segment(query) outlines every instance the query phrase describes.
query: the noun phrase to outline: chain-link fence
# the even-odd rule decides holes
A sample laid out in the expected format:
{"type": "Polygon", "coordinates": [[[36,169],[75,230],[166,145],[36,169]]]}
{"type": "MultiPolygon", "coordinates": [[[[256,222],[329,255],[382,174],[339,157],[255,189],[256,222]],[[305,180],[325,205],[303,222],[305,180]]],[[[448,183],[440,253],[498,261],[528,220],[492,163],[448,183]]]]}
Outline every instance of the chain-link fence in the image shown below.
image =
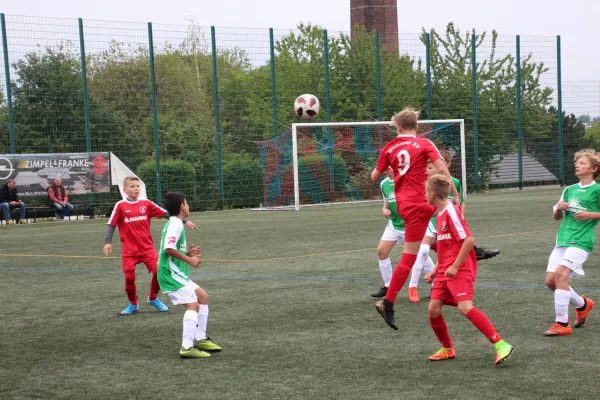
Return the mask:
{"type": "MultiPolygon", "coordinates": [[[[561,85],[560,38],[500,36],[495,32],[461,32],[451,24],[444,30],[399,35],[399,49],[386,49],[377,33],[357,29],[352,36],[349,32],[329,32],[313,25],[301,25],[292,30],[203,27],[192,21],[186,26],[13,16],[2,16],[0,75],[0,153],[48,153],[112,151],[146,182],[150,198],[159,200],[167,190],[184,190],[195,209],[211,209],[226,206],[258,206],[265,199],[264,162],[258,144],[285,134],[297,119],[292,106],[297,95],[310,92],[320,98],[321,110],[315,121],[366,121],[387,120],[406,105],[419,109],[425,119],[465,119],[469,190],[572,182],[572,153],[579,148],[596,145],[584,126],[592,127],[593,118],[600,115],[600,88],[589,83],[561,85]]],[[[106,197],[118,198],[115,191],[106,197]]]]}

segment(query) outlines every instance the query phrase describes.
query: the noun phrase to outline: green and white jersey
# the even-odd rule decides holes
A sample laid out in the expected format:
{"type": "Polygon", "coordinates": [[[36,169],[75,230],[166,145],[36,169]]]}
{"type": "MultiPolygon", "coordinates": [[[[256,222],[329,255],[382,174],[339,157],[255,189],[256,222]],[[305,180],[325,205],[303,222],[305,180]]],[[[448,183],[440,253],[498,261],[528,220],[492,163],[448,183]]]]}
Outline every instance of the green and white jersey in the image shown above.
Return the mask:
{"type": "MultiPolygon", "coordinates": [[[[456,189],[459,194],[460,198],[460,203],[461,205],[464,201],[463,196],[463,192],[462,185],[459,179],[452,177],[452,180],[456,189]]],[[[448,197],[448,199],[452,199],[453,198],[452,191],[450,191],[448,197]]],[[[434,225],[435,223],[435,217],[434,219],[434,225]]]]}
{"type": "Polygon", "coordinates": [[[388,223],[396,230],[405,230],[403,219],[399,215],[397,209],[395,196],[394,189],[394,183],[392,179],[386,178],[381,182],[380,186],[382,194],[383,201],[388,203],[388,207],[391,212],[391,216],[388,223]]]}
{"type": "Polygon", "coordinates": [[[165,225],[163,229],[160,247],[158,269],[158,281],[161,289],[164,293],[178,290],[190,282],[189,275],[189,264],[183,261],[168,256],[165,252],[166,249],[174,249],[183,254],[187,253],[186,237],[182,220],[176,217],[171,217],[165,225]]]}
{"type": "Polygon", "coordinates": [[[569,186],[562,193],[561,200],[568,204],[569,208],[564,213],[564,218],[558,230],[556,244],[557,247],[574,247],[579,248],[588,252],[592,252],[596,238],[595,229],[599,221],[598,219],[591,219],[584,221],[579,221],[574,218],[575,213],[581,211],[596,212],[600,212],[600,185],[595,182],[585,186],[580,183],[569,186]]]}

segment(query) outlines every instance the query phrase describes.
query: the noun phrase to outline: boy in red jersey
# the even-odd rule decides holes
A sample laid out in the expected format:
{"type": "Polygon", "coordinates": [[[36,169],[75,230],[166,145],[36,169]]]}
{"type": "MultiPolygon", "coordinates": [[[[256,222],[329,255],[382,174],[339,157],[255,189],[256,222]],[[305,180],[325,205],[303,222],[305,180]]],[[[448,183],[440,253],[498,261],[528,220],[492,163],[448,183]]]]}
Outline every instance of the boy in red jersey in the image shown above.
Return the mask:
{"type": "MultiPolygon", "coordinates": [[[[377,310],[382,316],[387,324],[394,329],[399,329],[395,323],[393,306],[398,293],[406,281],[416,260],[421,242],[425,235],[430,218],[434,215],[435,208],[427,204],[425,192],[427,161],[431,161],[438,172],[451,178],[448,170],[441,158],[436,146],[428,139],[416,137],[418,126],[418,113],[411,108],[407,108],[393,116],[392,124],[397,127],[398,136],[384,147],[379,157],[377,164],[371,176],[373,182],[377,182],[388,166],[392,167],[394,171],[394,189],[398,213],[405,223],[405,239],[404,250],[400,261],[394,271],[385,299],[376,303],[377,310]]],[[[452,183],[453,199],[459,199],[456,189],[452,183]]]]}
{"type": "Polygon", "coordinates": [[[474,240],[460,208],[447,200],[451,185],[451,180],[444,176],[435,174],[427,181],[426,192],[427,202],[438,210],[436,221],[438,231],[437,238],[437,246],[438,262],[433,271],[426,275],[426,280],[430,282],[435,278],[435,282],[432,290],[428,311],[431,326],[442,347],[428,359],[432,361],[439,361],[455,358],[455,351],[442,312],[443,304],[457,306],[460,313],[468,318],[477,329],[496,347],[496,365],[501,364],[513,353],[513,346],[504,341],[483,312],[473,306],[474,283],[477,270],[477,261],[474,249],[474,240]]]}
{"type": "MultiPolygon", "coordinates": [[[[127,199],[117,202],[109,219],[103,252],[106,257],[112,250],[111,242],[114,231],[118,226],[122,248],[122,266],[125,277],[125,290],[130,304],[122,311],[120,315],[130,315],[139,312],[135,281],[135,269],[137,264],[144,263],[152,275],[151,286],[147,302],[161,312],[167,312],[169,308],[156,297],[160,290],[157,278],[158,255],[155,249],[150,229],[150,221],[152,217],[169,219],[168,212],[148,199],[138,199],[140,192],[139,178],[131,176],[125,178],[123,184],[127,199]]],[[[196,226],[187,220],[183,222],[192,229],[197,230],[196,226]]]]}

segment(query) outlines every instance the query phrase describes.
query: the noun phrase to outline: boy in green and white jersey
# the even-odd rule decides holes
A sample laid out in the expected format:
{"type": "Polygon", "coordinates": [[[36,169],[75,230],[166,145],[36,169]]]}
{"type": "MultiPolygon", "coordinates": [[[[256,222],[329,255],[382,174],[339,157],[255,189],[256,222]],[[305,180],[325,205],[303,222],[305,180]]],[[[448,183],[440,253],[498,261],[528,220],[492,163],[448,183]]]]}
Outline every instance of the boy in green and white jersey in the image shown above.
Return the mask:
{"type": "Polygon", "coordinates": [[[203,358],[210,357],[209,351],[217,352],[222,348],[212,342],[206,335],[209,297],[205,291],[189,278],[189,264],[196,268],[201,262],[200,246],[192,245],[188,251],[183,221],[189,214],[189,207],[184,194],[179,192],[168,192],[164,198],[164,206],[171,217],[163,229],[160,248],[158,268],[158,281],[162,292],[168,295],[174,305],[181,304],[185,307],[186,311],[183,318],[183,336],[182,344],[179,354],[181,358],[203,358]]]}
{"type": "Polygon", "coordinates": [[[380,184],[383,202],[384,202],[382,210],[383,216],[388,219],[388,222],[377,249],[377,254],[382,278],[384,282],[384,286],[374,293],[370,295],[375,298],[381,298],[385,296],[392,276],[392,264],[389,255],[393,247],[398,243],[404,243],[405,236],[404,223],[397,210],[394,189],[393,169],[389,167],[384,172],[386,177],[380,184]]]}
{"type": "Polygon", "coordinates": [[[553,216],[555,220],[564,219],[560,226],[557,234],[556,245],[549,258],[546,274],[546,284],[554,293],[556,321],[550,329],[543,336],[563,336],[572,334],[572,328],[569,321],[568,310],[569,303],[576,308],[575,328],[581,328],[587,321],[588,314],[594,306],[594,302],[590,299],[576,293],[569,285],[569,277],[584,277],[583,265],[592,251],[596,237],[595,230],[600,218],[600,186],[595,180],[600,174],[600,155],[593,150],[581,150],[575,154],[575,175],[580,179],[579,183],[567,187],[553,210],[553,216]]]}

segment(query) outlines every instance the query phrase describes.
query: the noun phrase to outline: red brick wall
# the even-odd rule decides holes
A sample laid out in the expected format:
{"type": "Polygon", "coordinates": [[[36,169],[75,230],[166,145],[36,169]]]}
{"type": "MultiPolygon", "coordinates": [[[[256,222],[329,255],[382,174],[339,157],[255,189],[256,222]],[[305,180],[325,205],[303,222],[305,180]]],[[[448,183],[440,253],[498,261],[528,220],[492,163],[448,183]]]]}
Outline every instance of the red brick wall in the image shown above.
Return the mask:
{"type": "Polygon", "coordinates": [[[391,51],[398,50],[398,25],[397,0],[350,0],[351,24],[352,33],[354,36],[354,27],[357,25],[366,27],[367,31],[375,30],[379,33],[381,44],[391,51]]]}

